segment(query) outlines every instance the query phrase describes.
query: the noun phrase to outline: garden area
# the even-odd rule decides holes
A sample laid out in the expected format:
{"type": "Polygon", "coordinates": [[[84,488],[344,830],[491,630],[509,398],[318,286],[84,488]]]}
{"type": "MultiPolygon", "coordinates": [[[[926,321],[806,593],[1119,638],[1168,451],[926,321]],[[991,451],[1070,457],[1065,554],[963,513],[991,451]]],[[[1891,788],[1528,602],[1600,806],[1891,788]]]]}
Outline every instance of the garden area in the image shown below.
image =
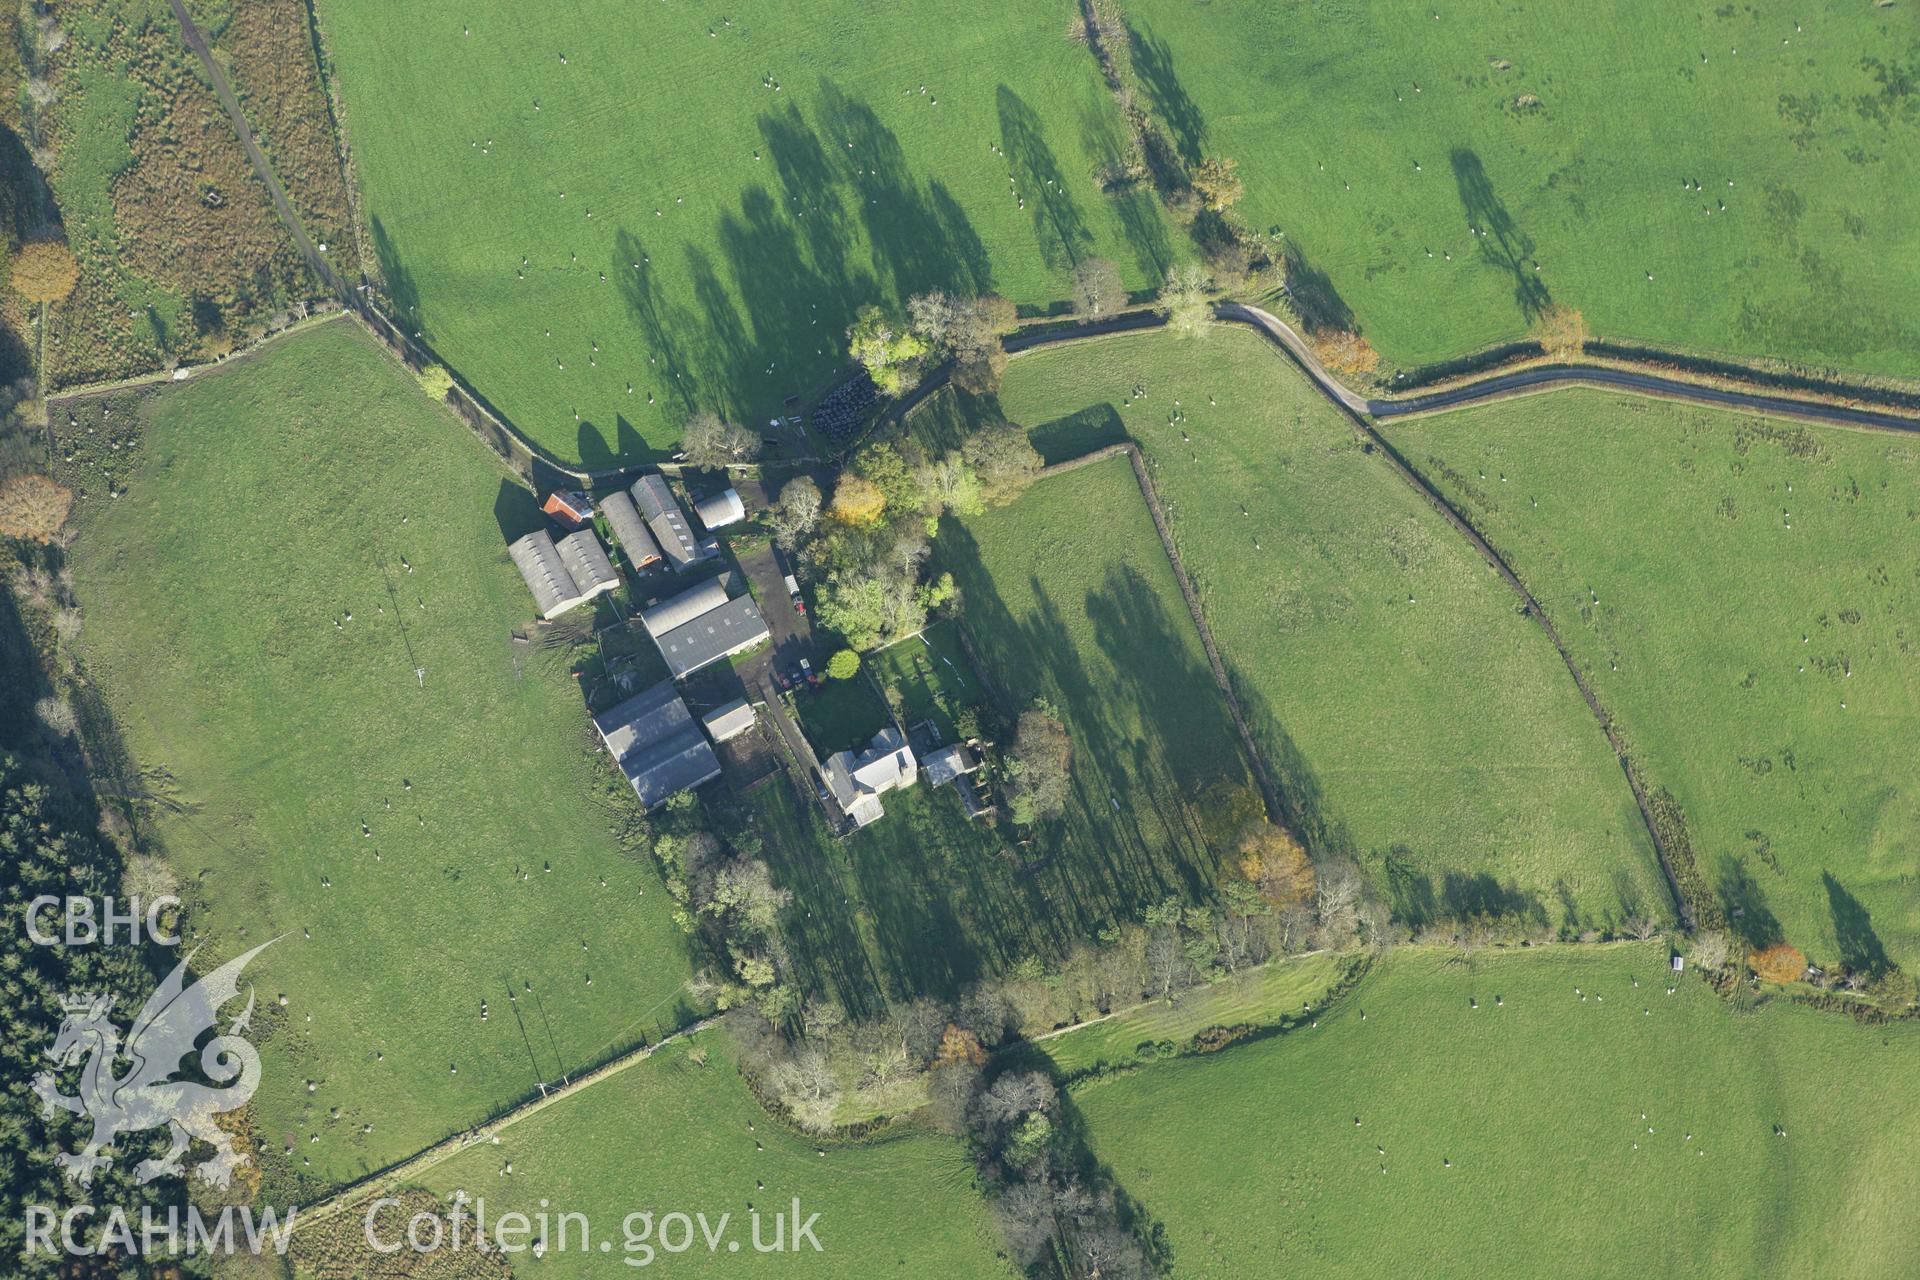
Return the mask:
{"type": "Polygon", "coordinates": [[[1496,544],[1542,603],[1626,737],[1650,788],[1663,789],[1700,878],[1701,913],[1722,916],[1750,950],[1788,942],[1819,966],[1874,981],[1892,964],[1920,965],[1920,899],[1913,886],[1920,851],[1920,789],[1908,744],[1920,741],[1920,687],[1913,678],[1920,614],[1920,547],[1913,536],[1920,443],[1908,437],[1813,427],[1584,389],[1392,425],[1388,436],[1496,544]]]}
{"type": "Polygon", "coordinates": [[[512,639],[531,630],[532,603],[505,552],[507,531],[537,517],[532,496],[358,327],[338,320],[281,341],[236,365],[136,401],[107,421],[127,431],[111,498],[99,480],[79,503],[71,565],[82,613],[81,647],[141,773],[141,803],[212,955],[280,938],[254,965],[266,1070],[251,1107],[271,1180],[282,1190],[338,1183],[383,1166],[516,1101],[541,1083],[681,1023],[687,960],[653,865],[623,855],[624,788],[592,751],[571,648],[512,639]]]}
{"type": "MultiPolygon", "coordinates": [[[[885,817],[837,843],[827,833],[812,796],[771,784],[752,793],[741,821],[760,834],[776,877],[808,908],[789,922],[803,986],[838,996],[857,1014],[921,993],[947,994],[1027,960],[1044,961],[1169,897],[1203,900],[1219,875],[1225,835],[1210,829],[1203,797],[1215,788],[1248,788],[1251,778],[1137,486],[1124,458],[1042,480],[1009,506],[943,523],[935,554],[960,585],[964,625],[985,670],[990,754],[998,758],[1012,745],[1012,721],[1040,700],[1056,715],[1071,746],[1070,781],[1061,814],[1024,827],[1005,819],[969,819],[952,789],[919,785],[884,795],[885,817]]],[[[876,679],[898,683],[911,706],[916,647],[923,657],[965,655],[943,623],[928,632],[928,645],[910,638],[869,659],[876,679]]]]}
{"type": "Polygon", "coordinates": [[[986,696],[953,622],[939,622],[916,635],[866,656],[867,667],[881,687],[898,695],[900,717],[910,730],[923,723],[931,723],[945,744],[971,737],[959,728],[969,708],[979,708],[986,696]]]}

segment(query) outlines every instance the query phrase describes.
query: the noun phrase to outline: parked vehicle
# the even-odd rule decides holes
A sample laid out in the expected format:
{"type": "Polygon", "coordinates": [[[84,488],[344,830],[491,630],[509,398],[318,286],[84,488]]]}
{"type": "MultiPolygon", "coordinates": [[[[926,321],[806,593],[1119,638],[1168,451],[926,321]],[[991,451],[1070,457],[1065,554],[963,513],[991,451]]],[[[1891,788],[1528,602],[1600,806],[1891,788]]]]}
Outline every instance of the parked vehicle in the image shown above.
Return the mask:
{"type": "Polygon", "coordinates": [[[807,612],[795,575],[789,574],[785,576],[785,585],[790,594],[791,601],[796,612],[803,615],[807,612]]]}

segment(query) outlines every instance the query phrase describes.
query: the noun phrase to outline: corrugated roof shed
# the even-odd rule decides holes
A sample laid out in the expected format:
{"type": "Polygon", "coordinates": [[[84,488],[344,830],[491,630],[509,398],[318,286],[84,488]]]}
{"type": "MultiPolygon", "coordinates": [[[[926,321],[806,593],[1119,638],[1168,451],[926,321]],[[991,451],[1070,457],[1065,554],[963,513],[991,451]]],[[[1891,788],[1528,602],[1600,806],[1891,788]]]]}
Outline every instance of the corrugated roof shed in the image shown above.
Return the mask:
{"type": "Polygon", "coordinates": [[[658,545],[626,492],[616,491],[603,499],[600,508],[613,534],[632,565],[638,570],[662,559],[658,545]]]}
{"type": "Polygon", "coordinates": [[[752,706],[743,698],[714,709],[701,719],[711,737],[717,742],[725,741],[740,734],[753,726],[756,716],[752,706]]]}
{"type": "Polygon", "coordinates": [[[685,515],[663,476],[656,473],[640,477],[630,488],[633,500],[657,541],[664,556],[677,570],[705,557],[692,534],[685,515]]]}
{"type": "Polygon", "coordinates": [[[673,630],[726,603],[728,598],[724,582],[716,576],[643,611],[641,620],[651,636],[658,638],[665,633],[673,630]]]}
{"type": "Polygon", "coordinates": [[[556,545],[560,557],[574,581],[583,600],[617,589],[620,579],[593,529],[583,528],[559,540],[556,545]]]}
{"type": "Polygon", "coordinates": [[[509,554],[534,597],[541,616],[550,619],[582,603],[585,598],[549,534],[541,530],[526,535],[510,544],[509,554]]]}
{"type": "Polygon", "coordinates": [[[744,505],[736,489],[729,487],[719,493],[703,498],[695,504],[695,509],[703,525],[710,531],[744,520],[746,514],[744,505]]]}
{"type": "Polygon", "coordinates": [[[593,717],[593,722],[610,754],[617,760],[624,758],[636,749],[663,738],[690,724],[692,717],[671,681],[664,681],[593,717]]]}
{"type": "Polygon", "coordinates": [[[696,727],[690,727],[681,734],[651,751],[622,762],[621,767],[644,806],[650,811],[678,792],[697,786],[721,774],[721,768],[712,748],[696,727]]]}
{"type": "Polygon", "coordinates": [[[657,646],[676,679],[767,638],[770,630],[750,595],[743,595],[702,614],[691,621],[655,637],[657,646]]]}

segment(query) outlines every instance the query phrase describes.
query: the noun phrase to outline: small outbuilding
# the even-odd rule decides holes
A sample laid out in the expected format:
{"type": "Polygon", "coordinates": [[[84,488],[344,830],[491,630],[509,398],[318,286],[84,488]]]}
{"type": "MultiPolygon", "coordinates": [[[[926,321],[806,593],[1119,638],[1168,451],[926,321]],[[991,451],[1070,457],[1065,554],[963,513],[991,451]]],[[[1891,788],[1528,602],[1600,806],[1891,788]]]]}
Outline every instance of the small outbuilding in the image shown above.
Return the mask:
{"type": "Polygon", "coordinates": [[[726,741],[752,728],[757,718],[753,706],[742,697],[711,711],[702,718],[702,722],[711,738],[717,743],[726,741]]]}
{"type": "Polygon", "coordinates": [[[712,531],[744,520],[746,514],[743,502],[735,488],[729,487],[722,491],[702,499],[694,506],[701,522],[707,530],[712,531]]]}
{"type": "Polygon", "coordinates": [[[554,491],[548,495],[541,510],[569,530],[580,528],[593,519],[595,513],[592,504],[585,494],[577,491],[554,491]]]}

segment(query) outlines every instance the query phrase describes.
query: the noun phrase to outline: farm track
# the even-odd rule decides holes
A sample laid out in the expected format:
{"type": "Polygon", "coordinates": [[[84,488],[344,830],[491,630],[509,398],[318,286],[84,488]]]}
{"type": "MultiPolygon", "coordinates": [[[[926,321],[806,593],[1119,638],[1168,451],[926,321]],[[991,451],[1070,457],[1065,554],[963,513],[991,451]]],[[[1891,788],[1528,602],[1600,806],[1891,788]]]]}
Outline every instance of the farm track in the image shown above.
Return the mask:
{"type": "Polygon", "coordinates": [[[658,1051],[716,1025],[719,1019],[710,1017],[688,1025],[654,1043],[642,1045],[471,1128],[457,1132],[427,1148],[345,1186],[327,1198],[301,1210],[297,1220],[289,1218],[289,1231],[328,1218],[366,1201],[370,1195],[412,1183],[423,1173],[473,1146],[490,1141],[497,1133],[545,1108],[585,1090],[654,1055],[658,1051]]]}

